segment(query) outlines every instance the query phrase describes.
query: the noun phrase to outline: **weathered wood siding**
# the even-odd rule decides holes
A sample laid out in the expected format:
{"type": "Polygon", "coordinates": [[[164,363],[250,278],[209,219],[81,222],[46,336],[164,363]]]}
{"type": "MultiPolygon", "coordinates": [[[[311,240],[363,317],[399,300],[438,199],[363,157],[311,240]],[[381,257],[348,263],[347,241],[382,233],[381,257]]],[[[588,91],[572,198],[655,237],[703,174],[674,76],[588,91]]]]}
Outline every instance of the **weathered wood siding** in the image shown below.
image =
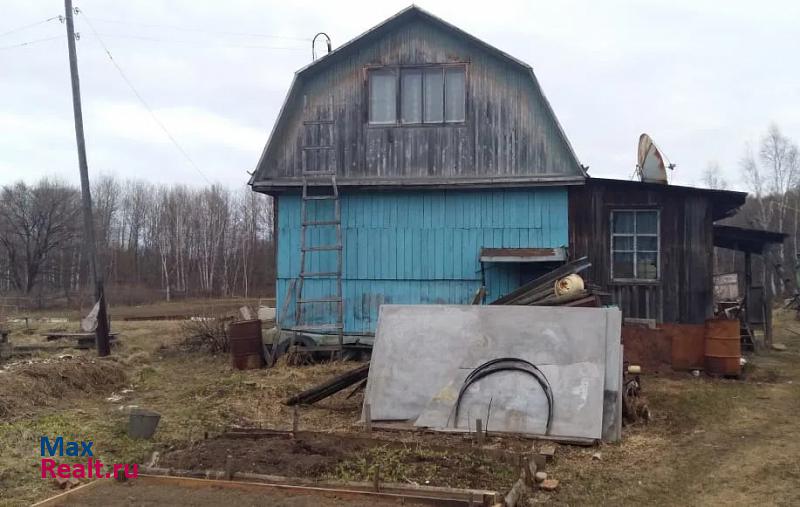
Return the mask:
{"type": "MultiPolygon", "coordinates": [[[[376,328],[379,306],[384,303],[417,304],[467,304],[481,285],[480,249],[484,247],[507,248],[549,248],[566,246],[568,241],[567,208],[567,192],[565,187],[543,187],[528,189],[467,190],[346,191],[341,194],[343,249],[343,290],[345,301],[345,330],[349,333],[371,333],[376,328]]],[[[288,327],[294,324],[294,298],[286,303],[287,289],[300,272],[301,200],[296,193],[278,195],[276,202],[278,210],[277,305],[281,326],[288,327]]],[[[486,265],[487,300],[491,301],[513,290],[529,279],[516,263],[486,265]]],[[[315,272],[336,270],[336,253],[323,251],[308,253],[306,269],[315,272]]],[[[308,279],[303,288],[304,298],[319,298],[336,294],[333,280],[308,279]]],[[[309,244],[335,244],[335,230],[331,227],[306,232],[309,244]]],[[[330,201],[316,201],[308,205],[308,220],[331,217],[330,201]]],[[[306,320],[330,322],[333,309],[318,305],[305,313],[306,320]]]]}
{"type": "Polygon", "coordinates": [[[530,69],[487,50],[424,18],[413,17],[375,36],[368,35],[354,45],[299,74],[254,179],[257,189],[269,191],[262,184],[277,180],[299,178],[302,168],[303,145],[333,143],[335,149],[322,160],[308,163],[316,168],[335,168],[341,184],[364,179],[411,180],[423,179],[441,183],[457,178],[536,177],[581,177],[582,171],[547,104],[530,69]],[[367,67],[387,65],[411,65],[464,62],[467,68],[466,121],[461,125],[377,126],[367,124],[367,67]],[[333,131],[304,125],[302,121],[335,119],[333,131]]]}
{"type": "Polygon", "coordinates": [[[573,257],[588,256],[593,264],[587,274],[588,279],[612,294],[612,300],[619,305],[625,317],[654,318],[661,322],[700,323],[711,316],[713,301],[713,261],[712,202],[703,195],[669,187],[632,189],[630,182],[613,183],[593,182],[590,178],[585,186],[570,187],[569,196],[570,249],[573,257]],[[610,210],[626,208],[660,209],[660,280],[653,282],[615,282],[611,277],[610,210]]]}

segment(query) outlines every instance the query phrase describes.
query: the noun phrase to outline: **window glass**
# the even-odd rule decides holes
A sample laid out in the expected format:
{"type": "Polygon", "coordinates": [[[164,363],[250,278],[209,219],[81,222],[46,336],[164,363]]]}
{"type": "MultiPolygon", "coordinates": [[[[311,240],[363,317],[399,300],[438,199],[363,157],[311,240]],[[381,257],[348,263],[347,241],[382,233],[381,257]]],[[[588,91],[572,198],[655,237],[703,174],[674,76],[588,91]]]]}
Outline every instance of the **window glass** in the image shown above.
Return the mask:
{"type": "Polygon", "coordinates": [[[658,274],[657,261],[658,252],[637,252],[636,257],[636,279],[657,279],[658,274]]]}
{"type": "Polygon", "coordinates": [[[634,233],[634,212],[618,211],[613,212],[613,233],[634,233]]]}
{"type": "Polygon", "coordinates": [[[659,212],[655,210],[614,210],[611,215],[612,275],[614,279],[657,280],[659,276],[659,212]]]}
{"type": "Polygon", "coordinates": [[[444,99],[443,94],[444,90],[443,83],[443,73],[442,68],[436,68],[432,69],[426,69],[423,71],[424,79],[424,123],[439,123],[443,122],[443,103],[444,99]]]}
{"type": "Polygon", "coordinates": [[[613,255],[613,270],[614,278],[629,279],[634,278],[634,253],[625,253],[615,252],[613,255]]]}
{"type": "Polygon", "coordinates": [[[656,252],[658,249],[658,240],[657,236],[637,236],[637,251],[649,251],[656,252]]]}
{"type": "Polygon", "coordinates": [[[634,240],[633,236],[613,236],[613,250],[634,251],[634,240]]]}
{"type": "Polygon", "coordinates": [[[401,71],[401,121],[404,123],[422,123],[422,74],[421,70],[415,69],[409,69],[401,71]]]}
{"type": "Polygon", "coordinates": [[[445,69],[445,121],[450,122],[461,122],[465,120],[465,67],[449,67],[445,69]]]}
{"type": "Polygon", "coordinates": [[[397,118],[396,107],[396,99],[397,89],[396,76],[394,70],[375,70],[369,72],[369,122],[377,124],[387,124],[396,123],[397,118]]]}
{"type": "Polygon", "coordinates": [[[658,230],[657,220],[658,214],[656,211],[636,211],[636,230],[637,234],[657,234],[658,230]]]}

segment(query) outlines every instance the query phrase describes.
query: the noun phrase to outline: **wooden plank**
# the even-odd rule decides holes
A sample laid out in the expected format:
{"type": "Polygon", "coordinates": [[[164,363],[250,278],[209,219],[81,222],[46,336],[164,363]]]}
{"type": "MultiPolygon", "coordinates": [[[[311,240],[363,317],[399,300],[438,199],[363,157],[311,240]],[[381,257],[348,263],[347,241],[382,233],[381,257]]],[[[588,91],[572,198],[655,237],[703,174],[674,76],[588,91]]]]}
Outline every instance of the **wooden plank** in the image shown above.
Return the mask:
{"type": "Polygon", "coordinates": [[[311,404],[328,397],[364,379],[368,375],[370,363],[368,362],[359,367],[332,378],[325,382],[311,388],[291,397],[285,401],[285,404],[290,406],[298,404],[311,404]]]}
{"type": "Polygon", "coordinates": [[[189,488],[204,488],[208,487],[259,492],[275,490],[291,493],[308,494],[327,496],[359,498],[382,500],[394,500],[400,503],[407,501],[446,506],[470,506],[471,499],[477,496],[483,502],[495,497],[496,492],[484,490],[461,490],[450,488],[425,487],[386,483],[382,483],[380,492],[374,492],[374,484],[349,482],[345,483],[326,482],[322,483],[305,480],[303,484],[299,483],[300,479],[249,473],[235,473],[233,477],[239,480],[220,480],[224,477],[225,471],[197,471],[142,467],[142,472],[136,480],[151,483],[176,485],[189,488]]]}
{"type": "Polygon", "coordinates": [[[47,507],[60,505],[62,501],[67,500],[67,497],[77,492],[85,491],[95,487],[104,482],[101,480],[93,480],[61,493],[31,505],[31,507],[47,507]]]}
{"type": "Polygon", "coordinates": [[[586,269],[591,266],[587,256],[576,260],[563,265],[521,286],[512,292],[496,300],[490,304],[494,305],[513,304],[515,300],[527,295],[532,291],[545,289],[559,279],[571,274],[578,273],[586,269]]]}

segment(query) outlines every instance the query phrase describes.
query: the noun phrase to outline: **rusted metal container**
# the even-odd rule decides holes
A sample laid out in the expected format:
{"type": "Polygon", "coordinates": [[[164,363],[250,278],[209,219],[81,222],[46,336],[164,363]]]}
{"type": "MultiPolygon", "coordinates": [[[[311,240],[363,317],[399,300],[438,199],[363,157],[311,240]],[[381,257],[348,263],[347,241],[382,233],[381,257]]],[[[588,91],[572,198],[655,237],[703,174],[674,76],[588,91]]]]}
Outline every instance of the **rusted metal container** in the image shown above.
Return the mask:
{"type": "Polygon", "coordinates": [[[738,376],[741,372],[741,357],[740,324],[738,320],[718,319],[708,319],[705,325],[705,369],[708,374],[722,376],[738,376]]]}
{"type": "Polygon", "coordinates": [[[232,364],[234,368],[239,370],[256,369],[263,367],[265,363],[262,341],[262,329],[260,320],[247,320],[232,322],[229,326],[229,341],[232,364]]]}
{"type": "Polygon", "coordinates": [[[673,323],[669,324],[661,324],[671,343],[671,361],[673,370],[684,370],[703,369],[705,361],[704,353],[705,347],[705,339],[706,333],[704,324],[680,324],[673,323]]]}

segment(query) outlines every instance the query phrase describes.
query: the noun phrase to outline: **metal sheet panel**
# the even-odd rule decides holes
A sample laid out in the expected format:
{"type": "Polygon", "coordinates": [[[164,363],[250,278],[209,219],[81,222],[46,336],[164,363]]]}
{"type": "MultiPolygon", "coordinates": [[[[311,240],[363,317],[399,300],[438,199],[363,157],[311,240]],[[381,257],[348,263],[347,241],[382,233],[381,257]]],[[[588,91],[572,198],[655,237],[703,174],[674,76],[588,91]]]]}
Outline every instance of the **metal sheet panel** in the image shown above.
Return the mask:
{"type": "Polygon", "coordinates": [[[598,438],[603,434],[604,397],[610,412],[607,421],[607,434],[614,436],[619,419],[616,401],[620,385],[620,312],[612,308],[550,308],[517,306],[387,305],[382,307],[365,400],[370,406],[373,420],[417,420],[418,425],[437,428],[467,429],[479,417],[494,431],[518,432],[534,434],[543,433],[547,404],[540,388],[527,389],[526,378],[511,374],[488,377],[468,391],[462,406],[464,417],[454,422],[452,409],[460,384],[470,371],[490,359],[509,357],[524,359],[540,367],[552,387],[554,398],[551,436],[598,438]]]}

